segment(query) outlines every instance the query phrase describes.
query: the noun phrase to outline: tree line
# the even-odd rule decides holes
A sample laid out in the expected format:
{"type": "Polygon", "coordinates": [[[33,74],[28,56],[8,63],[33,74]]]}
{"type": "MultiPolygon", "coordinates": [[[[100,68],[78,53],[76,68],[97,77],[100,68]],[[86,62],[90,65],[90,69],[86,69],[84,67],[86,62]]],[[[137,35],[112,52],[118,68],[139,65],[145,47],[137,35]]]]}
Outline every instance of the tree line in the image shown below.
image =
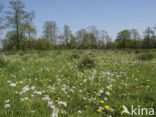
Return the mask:
{"type": "Polygon", "coordinates": [[[20,50],[34,49],[38,50],[59,49],[65,49],[63,48],[72,49],[97,49],[118,48],[120,49],[125,48],[134,48],[132,49],[141,48],[156,48],[156,26],[152,27],[154,28],[149,27],[144,31],[143,35],[140,35],[137,30],[138,29],[127,30],[123,30],[118,33],[115,40],[113,41],[106,31],[97,29],[98,28],[94,26],[90,26],[86,28],[78,30],[74,35],[67,24],[63,26],[63,31],[60,31],[57,25],[54,21],[48,21],[44,22],[43,28],[43,32],[42,36],[38,38],[36,37],[37,33],[36,29],[33,23],[33,21],[35,17],[35,13],[34,11],[28,12],[25,10],[25,3],[19,0],[11,0],[9,3],[9,11],[5,12],[5,17],[2,17],[3,11],[3,7],[4,6],[0,5],[0,32],[3,30],[7,30],[6,34],[5,39],[1,40],[3,50],[20,50]]]}

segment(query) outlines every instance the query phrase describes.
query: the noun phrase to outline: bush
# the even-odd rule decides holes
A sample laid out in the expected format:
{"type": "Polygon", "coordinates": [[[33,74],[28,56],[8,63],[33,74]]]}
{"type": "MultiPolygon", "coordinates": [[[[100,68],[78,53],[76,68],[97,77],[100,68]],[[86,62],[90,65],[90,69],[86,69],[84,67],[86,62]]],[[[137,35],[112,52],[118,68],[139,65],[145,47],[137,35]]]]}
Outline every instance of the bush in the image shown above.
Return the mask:
{"type": "Polygon", "coordinates": [[[140,53],[140,51],[138,50],[136,50],[135,53],[136,54],[140,53]]]}
{"type": "Polygon", "coordinates": [[[9,62],[4,55],[1,54],[0,57],[0,67],[6,66],[9,62]]]}
{"type": "Polygon", "coordinates": [[[80,57],[80,55],[75,53],[71,55],[70,57],[71,61],[73,59],[79,59],[80,57]]]}
{"type": "Polygon", "coordinates": [[[57,51],[56,54],[59,55],[63,53],[61,51],[57,51]]]}
{"type": "Polygon", "coordinates": [[[132,53],[132,50],[127,50],[127,54],[128,54],[132,53]]]}
{"type": "Polygon", "coordinates": [[[154,57],[154,55],[149,53],[145,53],[140,55],[136,58],[139,60],[143,61],[148,60],[152,60],[154,57]]]}
{"type": "Polygon", "coordinates": [[[79,63],[79,67],[82,68],[88,68],[96,66],[95,65],[95,63],[93,59],[92,59],[88,56],[84,56],[80,62],[79,63]]]}

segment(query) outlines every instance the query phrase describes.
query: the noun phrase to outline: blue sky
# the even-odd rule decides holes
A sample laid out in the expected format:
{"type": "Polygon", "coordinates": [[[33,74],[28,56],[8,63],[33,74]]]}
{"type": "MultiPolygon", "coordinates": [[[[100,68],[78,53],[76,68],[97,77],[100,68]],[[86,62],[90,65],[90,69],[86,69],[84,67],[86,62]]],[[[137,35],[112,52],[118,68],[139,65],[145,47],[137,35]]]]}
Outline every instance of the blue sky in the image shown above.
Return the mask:
{"type": "MultiPolygon", "coordinates": [[[[61,30],[64,24],[65,24],[69,25],[73,33],[82,28],[85,28],[91,25],[97,26],[99,29],[103,29],[107,31],[113,39],[116,37],[117,32],[118,32],[124,29],[129,29],[136,28],[142,34],[145,29],[149,26],[153,27],[156,23],[156,0],[23,0],[26,5],[26,10],[31,11],[31,10],[35,11],[36,15],[36,17],[34,21],[34,25],[36,26],[38,32],[38,36],[42,34],[42,29],[44,21],[50,20],[55,21],[58,25],[61,30]]],[[[7,10],[8,4],[10,0],[0,0],[0,4],[1,3],[6,7],[5,10],[7,10]]]]}

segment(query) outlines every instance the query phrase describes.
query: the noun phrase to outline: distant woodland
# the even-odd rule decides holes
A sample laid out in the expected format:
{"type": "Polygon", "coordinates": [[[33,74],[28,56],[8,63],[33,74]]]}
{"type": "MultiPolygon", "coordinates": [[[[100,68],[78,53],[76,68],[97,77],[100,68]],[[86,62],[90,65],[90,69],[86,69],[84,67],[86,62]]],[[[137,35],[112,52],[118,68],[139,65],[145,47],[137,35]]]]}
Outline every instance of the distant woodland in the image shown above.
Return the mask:
{"type": "Polygon", "coordinates": [[[143,34],[139,34],[137,30],[138,29],[126,29],[119,32],[118,32],[115,40],[112,40],[110,36],[108,35],[107,31],[98,29],[94,26],[90,26],[84,29],[82,29],[78,30],[75,34],[73,34],[68,25],[64,25],[63,30],[60,30],[56,23],[53,21],[48,21],[44,22],[43,28],[43,32],[41,37],[39,37],[38,38],[36,29],[33,23],[33,21],[35,17],[35,11],[29,12],[28,13],[25,9],[25,3],[19,0],[11,0],[8,6],[10,10],[6,12],[4,12],[4,6],[0,4],[0,34],[5,31],[6,32],[5,39],[1,39],[2,49],[7,51],[12,50],[27,50],[32,49],[39,50],[60,49],[101,49],[118,48],[116,49],[129,48],[135,49],[144,48],[156,48],[156,26],[146,28],[143,34]],[[1,14],[5,14],[5,16],[3,15],[1,14]]]}

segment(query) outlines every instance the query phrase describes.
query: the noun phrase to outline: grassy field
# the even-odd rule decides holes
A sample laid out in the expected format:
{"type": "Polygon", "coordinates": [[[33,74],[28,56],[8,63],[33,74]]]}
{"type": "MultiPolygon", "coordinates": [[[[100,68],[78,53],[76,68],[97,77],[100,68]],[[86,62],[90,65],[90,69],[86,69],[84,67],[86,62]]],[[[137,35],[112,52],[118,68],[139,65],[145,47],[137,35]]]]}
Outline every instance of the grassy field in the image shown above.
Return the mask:
{"type": "Polygon", "coordinates": [[[151,50],[145,51],[141,50],[138,52],[131,50],[122,51],[116,50],[68,50],[56,50],[54,51],[38,51],[16,52],[6,52],[2,54],[5,60],[4,65],[1,65],[0,72],[0,117],[57,117],[57,113],[59,117],[121,117],[121,116],[128,117],[128,114],[121,115],[123,105],[130,109],[132,104],[135,107],[143,107],[156,109],[156,57],[151,60],[143,61],[137,59],[138,56],[143,53],[151,53],[156,56],[156,50],[151,50]],[[85,59],[89,59],[91,64],[84,68],[81,63],[84,63],[85,59]]]}

